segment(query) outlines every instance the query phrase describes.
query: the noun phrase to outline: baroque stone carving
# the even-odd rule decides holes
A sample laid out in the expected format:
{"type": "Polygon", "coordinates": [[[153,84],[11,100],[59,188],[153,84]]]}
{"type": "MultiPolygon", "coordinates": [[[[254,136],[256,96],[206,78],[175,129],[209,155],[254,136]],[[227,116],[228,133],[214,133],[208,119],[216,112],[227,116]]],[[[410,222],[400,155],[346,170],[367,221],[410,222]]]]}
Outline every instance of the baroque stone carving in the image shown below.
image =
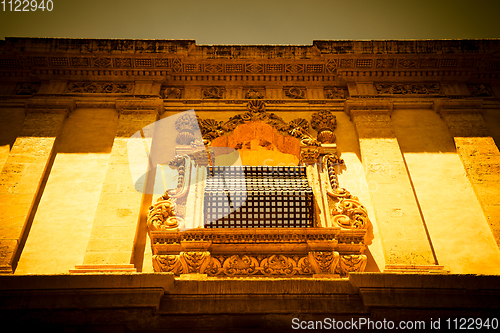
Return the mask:
{"type": "Polygon", "coordinates": [[[327,87],[329,88],[325,88],[324,93],[326,98],[329,99],[344,99],[345,97],[345,91],[343,88],[333,87],[327,87]]]}
{"type": "MultiPolygon", "coordinates": [[[[330,242],[336,239],[341,239],[339,229],[316,228],[296,229],[290,230],[286,233],[281,232],[280,229],[261,229],[257,232],[249,228],[243,228],[236,231],[232,229],[222,231],[214,229],[193,229],[179,233],[174,233],[160,236],[162,244],[179,244],[182,242],[187,242],[198,241],[209,242],[213,244],[245,244],[268,243],[277,243],[281,244],[290,243],[324,242],[330,242]]],[[[349,243],[354,242],[352,237],[357,237],[350,233],[350,238],[345,240],[349,243]]],[[[356,243],[360,240],[354,240],[356,243]]]]}
{"type": "Polygon", "coordinates": [[[132,58],[116,58],[115,57],[114,62],[115,67],[120,68],[129,68],[133,67],[132,64],[132,58]]]}
{"type": "Polygon", "coordinates": [[[380,94],[394,94],[398,95],[417,94],[441,94],[440,84],[375,84],[375,87],[379,95],[380,94]]]}
{"type": "Polygon", "coordinates": [[[182,252],[177,255],[153,255],[153,264],[155,271],[164,272],[171,272],[176,275],[197,273],[215,277],[239,277],[244,276],[267,277],[278,276],[282,277],[301,276],[310,276],[314,274],[328,275],[339,274],[344,277],[351,272],[362,272],[366,265],[366,255],[341,255],[334,251],[312,251],[305,255],[263,254],[250,254],[214,255],[207,251],[194,251],[192,252],[182,252]]]}
{"type": "Polygon", "coordinates": [[[40,87],[40,84],[34,83],[18,83],[16,86],[15,94],[18,95],[31,95],[37,93],[40,87]]]}
{"type": "Polygon", "coordinates": [[[285,72],[290,73],[303,73],[304,71],[304,65],[302,64],[286,64],[285,67],[285,72]]]}
{"type": "Polygon", "coordinates": [[[317,112],[312,115],[311,125],[313,129],[315,129],[318,133],[317,138],[319,142],[324,143],[333,143],[335,140],[335,136],[334,131],[337,123],[336,118],[330,111],[322,110],[317,112]]]}
{"type": "Polygon", "coordinates": [[[186,155],[184,156],[177,156],[169,162],[169,166],[173,169],[177,169],[178,173],[178,181],[176,189],[167,189],[163,196],[160,197],[154,205],[150,206],[147,220],[147,224],[150,231],[154,231],[158,230],[162,231],[178,231],[178,228],[183,228],[185,215],[186,195],[189,191],[189,187],[191,171],[191,158],[186,155]]]}
{"type": "Polygon", "coordinates": [[[335,273],[335,269],[338,263],[339,259],[339,253],[330,251],[310,251],[308,257],[311,265],[313,269],[316,274],[331,274],[335,273]]]}
{"type": "Polygon", "coordinates": [[[305,90],[304,88],[294,87],[285,87],[284,90],[285,96],[289,97],[287,98],[298,99],[304,99],[305,97],[305,90]]]}
{"type": "Polygon", "coordinates": [[[306,149],[301,149],[299,159],[300,163],[309,164],[313,164],[317,162],[319,157],[320,157],[320,152],[318,148],[304,148],[306,149]]]}
{"type": "Polygon", "coordinates": [[[481,84],[479,85],[467,85],[468,88],[472,96],[477,97],[489,97],[491,96],[491,92],[490,91],[486,85],[481,84]]]}
{"type": "Polygon", "coordinates": [[[264,71],[264,64],[260,64],[253,63],[249,64],[246,64],[245,71],[248,73],[263,73],[264,71]]]}
{"type": "Polygon", "coordinates": [[[172,62],[172,70],[175,72],[181,72],[183,67],[182,60],[178,58],[175,58],[172,62]]]}
{"type": "Polygon", "coordinates": [[[418,65],[417,64],[416,60],[406,59],[399,59],[398,62],[398,67],[404,68],[406,69],[410,68],[414,68],[418,65]]]}
{"type": "Polygon", "coordinates": [[[326,64],[326,70],[328,73],[332,73],[335,72],[338,66],[338,60],[336,59],[330,59],[332,60],[328,60],[328,62],[326,64]]]}
{"type": "Polygon", "coordinates": [[[165,99],[178,99],[182,98],[182,91],[180,88],[174,87],[166,87],[162,92],[162,97],[165,99]]]}
{"type": "Polygon", "coordinates": [[[377,59],[376,66],[378,68],[394,68],[396,62],[395,59],[377,59]]]}
{"type": "Polygon", "coordinates": [[[163,196],[153,205],[149,209],[147,221],[147,225],[149,230],[158,231],[176,231],[179,227],[183,227],[184,222],[181,217],[175,216],[174,207],[175,206],[171,201],[167,194],[163,196]]]}
{"type": "Polygon", "coordinates": [[[335,169],[335,167],[344,163],[338,156],[332,154],[323,156],[322,164],[325,172],[328,176],[329,181],[328,184],[327,193],[331,200],[330,205],[334,224],[340,227],[348,229],[367,229],[370,223],[366,208],[360,203],[358,198],[352,195],[344,188],[340,188],[338,185],[338,178],[335,169]]]}
{"type": "Polygon", "coordinates": [[[71,61],[72,66],[79,67],[88,67],[90,64],[90,59],[85,57],[73,57],[72,56],[71,61]]]}
{"type": "Polygon", "coordinates": [[[246,276],[282,276],[305,275],[312,275],[313,271],[307,256],[294,256],[279,254],[255,255],[240,254],[211,256],[209,252],[182,252],[178,255],[157,255],[153,256],[153,263],[155,271],[172,272],[177,275],[192,273],[206,274],[209,276],[225,276],[229,277],[246,276]]]}
{"type": "Polygon", "coordinates": [[[211,87],[207,87],[202,89],[202,98],[207,99],[222,99],[223,97],[223,93],[224,91],[222,87],[213,86],[211,87]]]}
{"type": "Polygon", "coordinates": [[[262,91],[258,89],[250,88],[252,89],[248,89],[245,94],[245,99],[263,99],[264,97],[264,95],[262,91]]]}
{"type": "Polygon", "coordinates": [[[182,252],[178,255],[157,255],[153,256],[153,266],[156,271],[171,272],[177,275],[195,273],[204,273],[211,260],[211,256],[209,252],[182,252]]]}
{"type": "Polygon", "coordinates": [[[195,137],[194,133],[198,128],[197,119],[194,115],[190,114],[185,114],[177,119],[175,123],[175,129],[179,132],[176,137],[176,143],[183,145],[188,145],[195,141],[195,137]]]}
{"type": "Polygon", "coordinates": [[[261,100],[252,100],[248,102],[247,107],[248,111],[242,114],[235,115],[225,122],[221,121],[216,121],[212,119],[199,120],[200,129],[204,140],[207,144],[214,139],[224,134],[232,132],[236,127],[250,121],[262,121],[274,127],[280,132],[293,136],[300,139],[303,145],[319,146],[321,144],[307,132],[308,126],[304,125],[308,122],[304,119],[294,119],[289,123],[285,122],[282,118],[272,113],[265,112],[265,103],[261,100]]]}
{"type": "Polygon", "coordinates": [[[95,58],[93,61],[93,66],[98,67],[111,67],[112,62],[111,59],[111,58],[106,57],[103,57],[99,58],[95,58]]]}
{"type": "Polygon", "coordinates": [[[133,84],[104,83],[86,82],[73,82],[68,84],[66,91],[68,93],[131,93],[133,89],[133,84]]]}
{"type": "Polygon", "coordinates": [[[341,255],[339,259],[338,272],[341,276],[347,276],[351,272],[363,272],[366,266],[367,262],[367,256],[361,254],[359,255],[341,255]]]}

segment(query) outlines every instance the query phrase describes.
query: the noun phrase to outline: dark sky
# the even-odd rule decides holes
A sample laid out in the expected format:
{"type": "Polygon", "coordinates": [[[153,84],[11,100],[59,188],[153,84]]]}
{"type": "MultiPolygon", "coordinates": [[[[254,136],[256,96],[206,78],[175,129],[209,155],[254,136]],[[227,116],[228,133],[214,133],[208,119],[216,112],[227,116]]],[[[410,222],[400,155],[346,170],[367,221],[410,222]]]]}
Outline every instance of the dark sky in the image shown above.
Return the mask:
{"type": "Polygon", "coordinates": [[[258,0],[237,1],[207,0],[118,0],[52,0],[53,8],[51,12],[38,10],[34,12],[11,12],[7,2],[5,10],[0,2],[0,39],[7,37],[60,37],[83,38],[164,39],[195,39],[198,44],[311,44],[313,40],[324,39],[445,39],[500,38],[500,0],[417,0],[331,0],[288,1],[258,0]]]}

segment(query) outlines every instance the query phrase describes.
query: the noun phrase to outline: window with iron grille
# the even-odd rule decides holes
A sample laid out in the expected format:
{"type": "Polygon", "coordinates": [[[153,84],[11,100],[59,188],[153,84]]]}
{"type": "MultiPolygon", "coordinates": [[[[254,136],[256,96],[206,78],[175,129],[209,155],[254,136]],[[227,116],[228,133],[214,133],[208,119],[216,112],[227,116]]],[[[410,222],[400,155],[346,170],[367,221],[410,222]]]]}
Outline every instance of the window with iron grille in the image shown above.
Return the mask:
{"type": "Polygon", "coordinates": [[[207,181],[204,196],[204,216],[206,228],[253,228],[296,227],[313,227],[313,192],[307,180],[306,168],[302,166],[216,166],[207,168],[207,181]]]}

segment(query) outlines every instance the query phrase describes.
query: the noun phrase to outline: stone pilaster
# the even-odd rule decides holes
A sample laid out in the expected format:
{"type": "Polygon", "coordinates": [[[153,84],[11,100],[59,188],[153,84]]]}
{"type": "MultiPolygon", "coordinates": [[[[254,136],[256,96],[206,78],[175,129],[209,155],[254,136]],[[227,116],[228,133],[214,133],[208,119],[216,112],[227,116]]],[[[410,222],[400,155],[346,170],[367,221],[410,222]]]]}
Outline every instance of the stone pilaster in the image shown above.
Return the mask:
{"type": "Polygon", "coordinates": [[[482,207],[484,213],[487,219],[496,242],[500,246],[500,154],[499,150],[493,139],[488,133],[484,120],[481,114],[482,103],[479,101],[439,101],[435,106],[435,110],[439,113],[446,123],[453,138],[457,151],[464,165],[468,177],[471,182],[477,197],[482,207]]]}
{"type": "Polygon", "coordinates": [[[142,141],[145,157],[151,147],[151,142],[144,138],[130,138],[137,132],[156,121],[160,106],[157,102],[139,101],[117,101],[116,105],[119,112],[119,116],[117,132],[114,140],[109,163],[105,176],[103,186],[86,251],[82,265],[77,266],[69,272],[118,271],[135,271],[132,259],[136,235],[140,219],[145,216],[143,199],[145,201],[144,181],[141,181],[140,175],[135,174],[130,162],[133,156],[129,156],[128,145],[131,140],[142,141]],[[133,176],[139,180],[134,184],[133,176]]]}
{"type": "Polygon", "coordinates": [[[367,181],[371,186],[370,191],[376,218],[385,255],[386,265],[385,269],[396,270],[400,269],[405,271],[414,268],[419,269],[423,267],[427,270],[440,269],[436,264],[434,256],[418,206],[402,153],[392,126],[390,114],[393,106],[388,102],[361,101],[346,104],[346,112],[350,114],[359,138],[360,150],[367,181]]]}
{"type": "Polygon", "coordinates": [[[62,128],[63,122],[69,112],[74,109],[75,103],[70,100],[33,99],[26,102],[26,116],[21,131],[12,148],[0,176],[0,273],[13,273],[15,266],[30,228],[30,224],[37,207],[41,192],[41,188],[45,174],[50,167],[55,141],[62,128]]]}

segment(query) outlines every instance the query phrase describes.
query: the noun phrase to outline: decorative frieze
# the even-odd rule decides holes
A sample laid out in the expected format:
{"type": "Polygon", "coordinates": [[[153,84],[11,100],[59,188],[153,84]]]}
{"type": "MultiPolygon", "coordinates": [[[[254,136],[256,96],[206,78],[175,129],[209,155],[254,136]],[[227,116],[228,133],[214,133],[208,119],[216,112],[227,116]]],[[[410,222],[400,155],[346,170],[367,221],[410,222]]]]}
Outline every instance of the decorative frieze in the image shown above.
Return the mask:
{"type": "Polygon", "coordinates": [[[71,82],[67,84],[66,93],[90,93],[97,94],[95,93],[117,94],[132,93],[134,85],[132,84],[111,83],[89,82],[71,82]]]}
{"type": "Polygon", "coordinates": [[[36,93],[37,93],[40,88],[40,84],[38,83],[18,83],[16,86],[15,90],[15,94],[18,95],[32,95],[36,93]]]}
{"type": "Polygon", "coordinates": [[[90,58],[88,57],[71,57],[71,65],[75,67],[89,67],[90,65],[90,58]]]}
{"type": "Polygon", "coordinates": [[[312,251],[305,255],[275,254],[252,254],[214,255],[207,251],[196,251],[192,252],[182,252],[177,255],[153,255],[153,266],[156,272],[171,272],[176,275],[187,274],[204,274],[215,277],[277,277],[310,276],[317,275],[334,277],[335,274],[345,277],[351,272],[361,272],[365,269],[367,259],[365,255],[341,255],[334,251],[312,251]]]}
{"type": "Polygon", "coordinates": [[[306,89],[301,87],[297,87],[293,86],[295,87],[284,87],[284,93],[286,97],[293,99],[304,99],[306,95],[306,89]]]}
{"type": "Polygon", "coordinates": [[[336,87],[326,87],[325,86],[324,91],[325,98],[330,99],[342,99],[346,98],[346,91],[344,88],[336,87]]]}
{"type": "Polygon", "coordinates": [[[376,68],[394,68],[396,63],[396,59],[390,58],[385,58],[381,59],[377,59],[376,62],[376,68]]]}
{"type": "Polygon", "coordinates": [[[157,231],[178,230],[179,227],[183,227],[184,222],[182,218],[175,215],[174,209],[174,205],[170,199],[165,200],[162,198],[149,208],[147,223],[149,229],[152,230],[157,231]]]}
{"type": "Polygon", "coordinates": [[[175,87],[166,87],[165,89],[161,90],[161,96],[165,99],[181,99],[183,95],[183,91],[181,88],[175,87]]]}
{"type": "Polygon", "coordinates": [[[218,86],[213,86],[209,87],[204,87],[201,92],[202,94],[202,98],[205,99],[222,99],[224,94],[224,87],[218,86]]]}
{"type": "Polygon", "coordinates": [[[467,87],[469,90],[472,96],[477,97],[491,97],[492,95],[490,89],[487,85],[482,84],[478,84],[476,85],[467,85],[467,87]]]}
{"type": "Polygon", "coordinates": [[[441,89],[439,84],[375,84],[375,88],[378,94],[381,95],[387,94],[394,95],[442,95],[441,89]]]}
{"type": "Polygon", "coordinates": [[[97,57],[99,58],[94,58],[92,61],[94,67],[98,67],[102,68],[111,67],[112,65],[112,61],[110,57],[97,57]]]}
{"type": "Polygon", "coordinates": [[[245,90],[245,99],[263,99],[265,95],[265,88],[250,88],[245,90]]]}

